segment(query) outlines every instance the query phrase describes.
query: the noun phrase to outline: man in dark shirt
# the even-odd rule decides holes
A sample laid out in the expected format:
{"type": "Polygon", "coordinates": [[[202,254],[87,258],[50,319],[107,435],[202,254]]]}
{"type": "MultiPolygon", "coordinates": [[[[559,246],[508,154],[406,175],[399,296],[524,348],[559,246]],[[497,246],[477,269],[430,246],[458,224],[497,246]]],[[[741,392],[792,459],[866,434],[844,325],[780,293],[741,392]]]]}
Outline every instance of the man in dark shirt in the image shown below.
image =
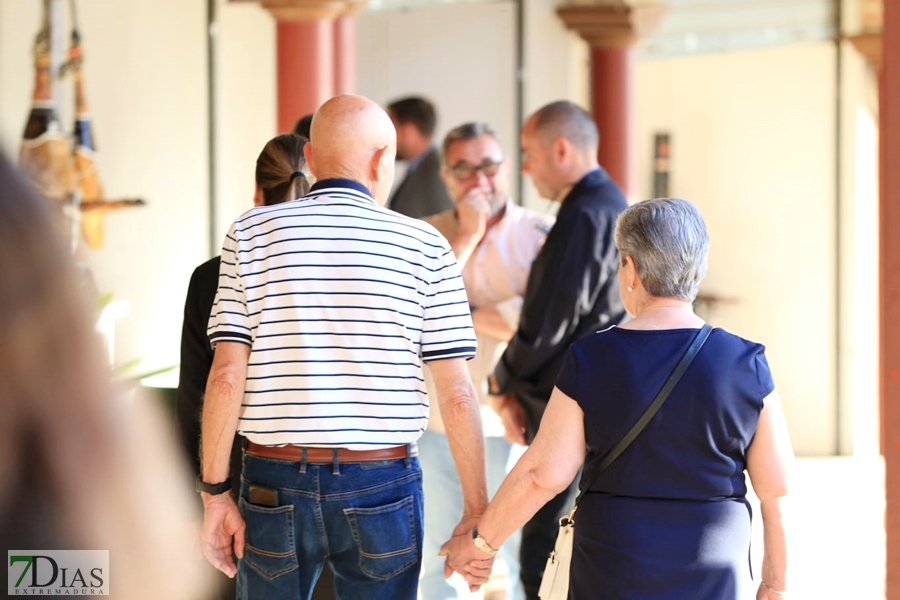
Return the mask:
{"type": "MultiPolygon", "coordinates": [[[[620,322],[625,316],[617,281],[618,255],[613,238],[616,219],[627,204],[624,194],[597,162],[599,136],[595,123],[587,112],[569,101],[558,101],[541,108],[527,120],[522,130],[523,172],[527,174],[542,197],[561,203],[556,221],[533,265],[528,280],[518,329],[496,367],[491,381],[492,405],[504,422],[507,438],[516,443],[530,443],[536,432],[567,350],[572,343],[585,335],[620,322]]],[[[547,503],[523,528],[521,548],[521,576],[527,598],[536,599],[546,560],[554,545],[559,520],[571,507],[577,485],[577,477],[568,490],[547,503]]]]}
{"type": "Polygon", "coordinates": [[[433,142],[437,119],[437,114],[433,104],[424,98],[416,97],[409,97],[394,101],[387,107],[387,111],[397,131],[397,160],[406,161],[407,168],[404,178],[395,186],[387,206],[397,212],[415,218],[422,218],[455,208],[455,203],[450,197],[441,177],[440,152],[433,142]]]}

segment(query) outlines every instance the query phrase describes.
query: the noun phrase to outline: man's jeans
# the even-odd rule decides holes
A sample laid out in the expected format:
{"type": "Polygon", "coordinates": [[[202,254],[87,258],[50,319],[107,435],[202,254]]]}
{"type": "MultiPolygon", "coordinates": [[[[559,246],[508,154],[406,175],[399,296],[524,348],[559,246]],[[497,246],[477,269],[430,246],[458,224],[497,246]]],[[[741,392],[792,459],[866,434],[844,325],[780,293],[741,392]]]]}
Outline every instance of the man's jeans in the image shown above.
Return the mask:
{"type": "MultiPolygon", "coordinates": [[[[456,574],[449,580],[444,578],[443,569],[446,558],[437,556],[440,546],[449,539],[462,514],[463,507],[461,485],[446,435],[432,431],[426,431],[418,442],[423,471],[426,505],[423,568],[424,572],[420,584],[421,600],[454,600],[473,597],[464,581],[456,574]]],[[[489,494],[493,497],[510,467],[510,459],[518,460],[520,446],[514,453],[512,445],[501,437],[485,437],[486,471],[489,494]]],[[[501,547],[500,552],[508,568],[508,580],[507,599],[512,600],[521,600],[524,596],[519,578],[519,529],[501,547]]]]}
{"type": "Polygon", "coordinates": [[[244,558],[238,561],[237,596],[238,600],[285,599],[309,600],[327,557],[334,573],[337,599],[382,599],[415,600],[422,554],[423,514],[421,471],[417,458],[358,463],[328,464],[310,464],[245,455],[239,505],[247,525],[244,558]],[[277,489],[277,507],[262,506],[249,503],[251,484],[277,489]]]}

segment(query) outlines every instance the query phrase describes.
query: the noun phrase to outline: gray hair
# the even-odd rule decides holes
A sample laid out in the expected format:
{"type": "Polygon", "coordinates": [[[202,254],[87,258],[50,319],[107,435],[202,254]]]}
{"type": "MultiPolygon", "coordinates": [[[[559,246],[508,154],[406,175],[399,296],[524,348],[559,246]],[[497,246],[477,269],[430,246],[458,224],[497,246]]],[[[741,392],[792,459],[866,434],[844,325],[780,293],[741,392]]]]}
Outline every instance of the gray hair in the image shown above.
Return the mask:
{"type": "Polygon", "coordinates": [[[654,297],[670,297],[693,301],[697,295],[700,282],[706,273],[709,244],[709,238],[703,218],[695,205],[685,200],[674,198],[656,198],[642,201],[625,209],[618,217],[615,230],[615,242],[624,265],[625,256],[631,255],[643,287],[654,297]]]}
{"type": "Polygon", "coordinates": [[[567,140],[576,148],[596,153],[599,148],[600,139],[596,123],[588,112],[573,102],[566,100],[560,100],[548,104],[536,111],[533,117],[534,121],[534,130],[545,147],[561,136],[567,140]]]}
{"type": "Polygon", "coordinates": [[[476,121],[462,124],[456,127],[447,133],[442,144],[442,155],[445,160],[449,146],[458,141],[464,141],[474,139],[483,135],[489,135],[502,146],[500,138],[496,130],[491,126],[484,122],[476,121]]]}

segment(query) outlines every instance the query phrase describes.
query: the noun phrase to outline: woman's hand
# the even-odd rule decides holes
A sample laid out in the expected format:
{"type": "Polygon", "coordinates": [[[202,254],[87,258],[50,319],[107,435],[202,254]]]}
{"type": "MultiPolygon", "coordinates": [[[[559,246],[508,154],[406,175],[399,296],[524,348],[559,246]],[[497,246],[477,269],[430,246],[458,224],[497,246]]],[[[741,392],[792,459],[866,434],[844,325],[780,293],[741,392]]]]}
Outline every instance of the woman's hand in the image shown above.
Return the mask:
{"type": "Polygon", "coordinates": [[[441,547],[439,555],[447,557],[445,564],[445,577],[449,577],[453,571],[458,572],[468,584],[471,592],[476,591],[489,580],[493,563],[495,557],[488,554],[475,546],[470,530],[455,536],[449,540],[441,547]]]}

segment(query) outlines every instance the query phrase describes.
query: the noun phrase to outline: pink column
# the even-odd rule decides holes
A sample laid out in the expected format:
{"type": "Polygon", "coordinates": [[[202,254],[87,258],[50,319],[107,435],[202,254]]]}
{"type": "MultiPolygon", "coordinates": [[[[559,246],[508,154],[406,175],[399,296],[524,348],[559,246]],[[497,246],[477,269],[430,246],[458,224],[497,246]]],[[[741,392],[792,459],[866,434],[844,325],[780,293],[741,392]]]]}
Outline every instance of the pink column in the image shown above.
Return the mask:
{"type": "Polygon", "coordinates": [[[883,3],[882,60],[880,111],[881,171],[880,241],[881,247],[880,270],[880,382],[883,401],[884,453],[886,476],[886,516],[885,523],[887,543],[886,553],[887,565],[886,598],[890,600],[900,600],[900,338],[897,334],[900,321],[900,168],[900,59],[900,3],[890,0],[883,3]]]}
{"type": "Polygon", "coordinates": [[[346,93],[356,93],[356,22],[354,16],[344,16],[334,20],[333,44],[334,62],[334,95],[346,93]]]}
{"type": "Polygon", "coordinates": [[[277,66],[278,132],[291,132],[297,120],[306,114],[313,112],[326,100],[335,94],[334,46],[334,27],[331,19],[320,19],[309,21],[278,21],[277,26],[277,66]]]}

